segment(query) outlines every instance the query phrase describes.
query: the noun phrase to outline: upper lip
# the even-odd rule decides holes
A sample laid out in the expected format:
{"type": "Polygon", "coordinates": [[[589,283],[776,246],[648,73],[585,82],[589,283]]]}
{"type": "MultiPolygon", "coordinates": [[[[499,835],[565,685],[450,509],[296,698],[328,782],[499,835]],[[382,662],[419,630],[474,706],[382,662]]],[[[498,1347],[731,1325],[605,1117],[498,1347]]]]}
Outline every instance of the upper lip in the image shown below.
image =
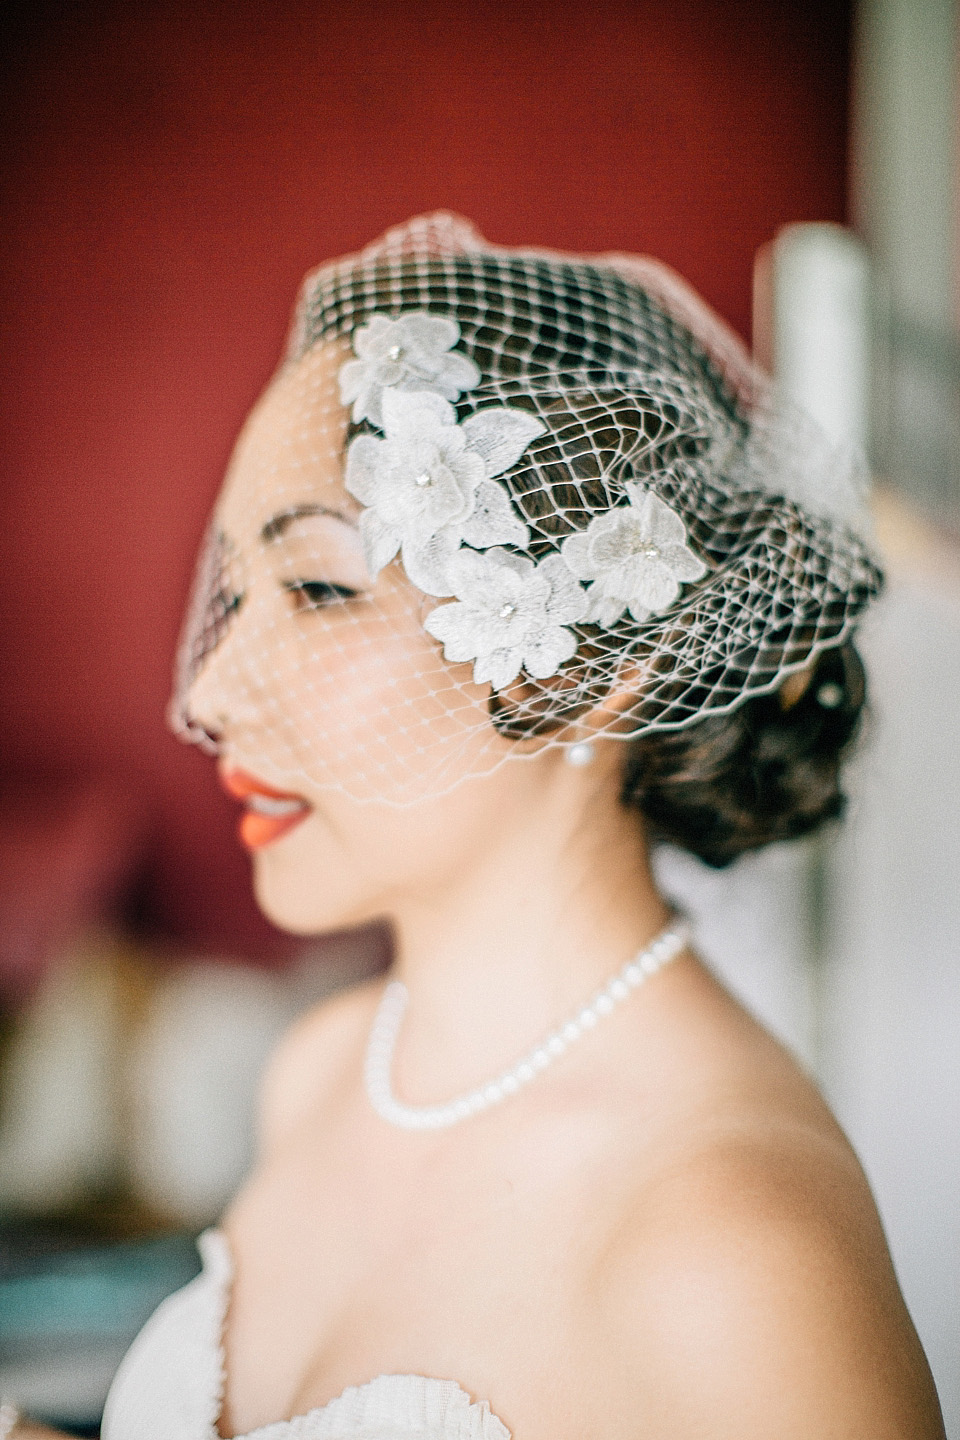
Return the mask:
{"type": "Polygon", "coordinates": [[[292,792],[281,791],[240,768],[229,766],[220,768],[219,772],[221,783],[230,795],[242,801],[251,795],[260,795],[280,800],[295,800],[307,809],[309,803],[302,795],[292,792]]]}

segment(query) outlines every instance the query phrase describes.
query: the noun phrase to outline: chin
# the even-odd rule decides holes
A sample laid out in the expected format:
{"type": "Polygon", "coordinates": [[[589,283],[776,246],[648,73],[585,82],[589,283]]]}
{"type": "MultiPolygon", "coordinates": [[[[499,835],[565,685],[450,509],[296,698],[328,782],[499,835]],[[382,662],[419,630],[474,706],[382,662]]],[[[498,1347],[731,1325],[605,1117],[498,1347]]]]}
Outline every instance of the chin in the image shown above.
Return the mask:
{"type": "Polygon", "coordinates": [[[311,860],[279,842],[253,854],[253,891],[257,904],[268,920],[280,929],[295,935],[311,936],[356,926],[370,918],[363,906],[352,892],[354,888],[338,867],[311,860]]]}

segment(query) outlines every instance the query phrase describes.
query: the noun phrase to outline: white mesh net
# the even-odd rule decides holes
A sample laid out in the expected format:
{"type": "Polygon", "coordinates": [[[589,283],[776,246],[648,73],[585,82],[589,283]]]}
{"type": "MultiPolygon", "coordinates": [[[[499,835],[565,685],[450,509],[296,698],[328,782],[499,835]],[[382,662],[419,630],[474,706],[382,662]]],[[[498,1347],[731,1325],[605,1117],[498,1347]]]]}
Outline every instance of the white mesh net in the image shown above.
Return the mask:
{"type": "Polygon", "coordinates": [[[287,358],[242,433],[205,545],[180,649],[171,718],[179,733],[286,786],[336,787],[357,798],[407,804],[516,757],[601,734],[630,740],[656,729],[677,729],[775,687],[819,651],[842,642],[882,582],[862,536],[862,477],[853,457],[834,452],[812,421],[780,402],[734,336],[682,282],[655,262],[622,256],[579,257],[490,246],[463,220],[442,213],[410,221],[359,254],[321,267],[304,282],[287,358]]]}

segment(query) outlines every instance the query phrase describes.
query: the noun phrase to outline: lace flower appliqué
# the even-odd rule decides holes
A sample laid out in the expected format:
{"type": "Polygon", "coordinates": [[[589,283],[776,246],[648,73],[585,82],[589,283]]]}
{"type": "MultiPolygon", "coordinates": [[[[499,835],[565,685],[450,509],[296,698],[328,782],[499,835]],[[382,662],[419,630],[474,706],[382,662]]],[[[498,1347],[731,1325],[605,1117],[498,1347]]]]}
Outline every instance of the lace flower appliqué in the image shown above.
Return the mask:
{"type": "Polygon", "coordinates": [[[450,352],[461,336],[458,324],[452,319],[420,311],[406,313],[394,321],[378,314],[352,334],[356,358],[343,364],[339,374],[341,400],[344,405],[353,405],[352,417],[356,424],[366,419],[379,428],[383,427],[382,399],[386,388],[404,391],[428,390],[452,402],[479,383],[481,373],[473,360],[463,354],[450,352]]]}
{"type": "Polygon", "coordinates": [[[584,621],[608,627],[616,623],[627,610],[635,621],[642,622],[672,605],[679,596],[681,585],[702,578],[708,568],[687,545],[686,529],[680,517],[660,498],[637,481],[626,486],[630,503],[596,516],[585,531],[569,536],[562,544],[562,555],[573,574],[581,581],[590,582],[584,621]]]}
{"type": "Polygon", "coordinates": [[[366,507],[358,520],[367,565],[373,577],[399,552],[409,579],[427,594],[442,597],[455,593],[447,572],[462,543],[483,549],[501,544],[528,545],[529,529],[515,513],[506,490],[492,478],[511,467],[545,426],[528,412],[499,406],[479,411],[458,426],[454,409],[442,396],[426,391],[412,393],[389,388],[382,395],[383,440],[366,434],[355,438],[348,451],[345,482],[347,490],[366,507]]]}
{"type": "Polygon", "coordinates": [[[524,668],[533,678],[550,678],[577,651],[577,636],[567,626],[583,618],[586,594],[559,554],[550,555],[536,566],[532,560],[496,548],[481,554],[465,549],[455,555],[448,566],[456,601],[433,610],[424,622],[426,631],[444,644],[445,659],[454,662],[474,661],[474,680],[477,684],[490,683],[496,691],[509,686],[524,668]]]}

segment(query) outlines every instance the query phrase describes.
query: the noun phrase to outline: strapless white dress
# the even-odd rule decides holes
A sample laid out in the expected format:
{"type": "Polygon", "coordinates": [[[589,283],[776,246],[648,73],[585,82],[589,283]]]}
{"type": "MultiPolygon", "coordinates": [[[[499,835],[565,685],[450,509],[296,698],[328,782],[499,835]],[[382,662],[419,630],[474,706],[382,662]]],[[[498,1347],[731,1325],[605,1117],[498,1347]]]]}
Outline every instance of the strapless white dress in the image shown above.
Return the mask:
{"type": "MultiPolygon", "coordinates": [[[[225,1360],[222,1335],[232,1281],[232,1258],[225,1233],[208,1229],[198,1241],[204,1269],[192,1282],[165,1300],[143,1328],[119,1367],[107,1400],[101,1434],[103,1440],[217,1440],[225,1381],[225,1360]]],[[[349,1388],[329,1403],[299,1416],[262,1426],[236,1440],[510,1440],[510,1433],[484,1403],[474,1403],[456,1382],[413,1375],[383,1375],[363,1385],[349,1388]]]]}

